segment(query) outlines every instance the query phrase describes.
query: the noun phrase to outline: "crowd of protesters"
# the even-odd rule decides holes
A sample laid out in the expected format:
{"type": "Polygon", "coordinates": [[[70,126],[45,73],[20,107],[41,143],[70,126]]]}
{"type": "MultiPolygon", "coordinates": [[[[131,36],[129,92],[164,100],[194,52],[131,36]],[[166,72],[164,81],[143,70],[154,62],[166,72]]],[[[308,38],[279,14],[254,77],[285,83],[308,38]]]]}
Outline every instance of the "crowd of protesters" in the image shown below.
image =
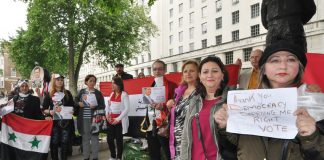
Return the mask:
{"type": "MultiPolygon", "coordinates": [[[[316,121],[305,108],[299,108],[294,112],[298,134],[294,139],[288,140],[250,135],[236,134],[226,132],[228,116],[226,100],[227,98],[229,75],[221,59],[215,56],[208,56],[199,63],[193,60],[185,61],[182,67],[182,80],[178,86],[165,77],[166,65],[162,60],[156,60],[152,65],[154,79],[149,87],[165,87],[166,103],[157,103],[148,100],[147,114],[149,127],[145,131],[148,147],[148,152],[150,159],[155,160],[163,159],[182,160],[240,159],[244,160],[279,159],[295,160],[302,159],[312,159],[317,160],[324,159],[324,121],[316,121]],[[167,135],[163,134],[166,121],[168,125],[167,135]]],[[[16,89],[10,93],[10,97],[14,104],[14,114],[27,118],[39,120],[53,120],[50,148],[50,155],[53,160],[66,160],[72,152],[71,148],[76,128],[82,137],[82,151],[84,159],[98,159],[99,143],[99,131],[104,130],[107,135],[107,142],[109,147],[111,160],[122,159],[123,149],[123,137],[128,131],[129,122],[128,115],[130,108],[129,96],[124,87],[123,80],[133,78],[133,76],[123,71],[123,65],[119,63],[116,67],[117,74],[112,78],[112,91],[106,104],[102,93],[93,87],[98,83],[95,75],[86,75],[85,80],[86,88],[80,90],[75,99],[69,90],[65,89],[64,76],[57,74],[53,74],[49,81],[35,81],[39,76],[39,72],[44,78],[44,69],[35,67],[36,74],[32,85],[39,86],[33,91],[28,80],[19,80],[16,89]],[[73,115],[77,116],[77,127],[75,128],[73,120],[55,118],[55,113],[64,106],[70,106],[74,108],[73,115]]],[[[240,89],[264,89],[298,87],[302,85],[301,79],[307,60],[304,51],[295,45],[284,41],[280,41],[266,47],[264,51],[258,50],[252,51],[250,60],[253,67],[248,73],[242,72],[238,82],[240,89]]],[[[307,91],[314,92],[321,92],[320,88],[311,84],[307,91]]]]}

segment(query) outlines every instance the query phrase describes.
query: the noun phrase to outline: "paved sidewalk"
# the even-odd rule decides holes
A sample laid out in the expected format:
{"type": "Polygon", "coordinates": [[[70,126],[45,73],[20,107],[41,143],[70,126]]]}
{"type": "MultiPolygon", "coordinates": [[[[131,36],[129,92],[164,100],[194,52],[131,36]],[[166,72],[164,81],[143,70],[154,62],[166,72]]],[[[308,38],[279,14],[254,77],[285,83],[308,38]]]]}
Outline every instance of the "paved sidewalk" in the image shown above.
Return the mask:
{"type": "MultiPolygon", "coordinates": [[[[110,154],[108,149],[104,149],[106,150],[103,150],[99,152],[99,156],[98,159],[101,160],[108,160],[110,154]]],[[[79,154],[75,155],[71,157],[68,158],[68,160],[83,160],[83,158],[82,154],[79,154]]]]}

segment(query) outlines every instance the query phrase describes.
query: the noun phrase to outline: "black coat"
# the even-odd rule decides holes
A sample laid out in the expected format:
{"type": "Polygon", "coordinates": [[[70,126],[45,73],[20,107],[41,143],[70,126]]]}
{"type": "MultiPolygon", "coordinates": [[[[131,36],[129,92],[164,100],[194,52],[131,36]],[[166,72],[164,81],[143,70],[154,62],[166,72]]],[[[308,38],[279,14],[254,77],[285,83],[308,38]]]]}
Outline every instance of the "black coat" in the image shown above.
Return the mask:
{"type": "Polygon", "coordinates": [[[122,76],[120,76],[117,74],[113,77],[122,77],[121,78],[122,80],[133,79],[133,76],[132,75],[125,72],[124,72],[120,75],[122,76]]]}
{"type": "Polygon", "coordinates": [[[30,95],[26,97],[22,100],[22,97],[18,96],[20,95],[16,95],[13,97],[14,107],[14,113],[18,115],[26,118],[38,120],[42,120],[44,119],[44,115],[42,114],[40,106],[40,102],[39,98],[30,94],[30,95]]]}

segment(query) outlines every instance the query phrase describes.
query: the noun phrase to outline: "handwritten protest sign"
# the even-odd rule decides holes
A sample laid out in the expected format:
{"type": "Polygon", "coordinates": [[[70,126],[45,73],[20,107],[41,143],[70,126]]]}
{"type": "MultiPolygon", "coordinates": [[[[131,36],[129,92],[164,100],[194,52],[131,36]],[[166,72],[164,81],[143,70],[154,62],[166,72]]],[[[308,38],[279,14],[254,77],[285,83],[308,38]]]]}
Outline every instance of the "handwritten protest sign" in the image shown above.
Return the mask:
{"type": "Polygon", "coordinates": [[[285,139],[294,139],[298,132],[295,124],[296,122],[296,117],[292,114],[297,108],[297,88],[284,88],[282,89],[267,89],[249,90],[231,91],[228,93],[228,97],[227,101],[229,109],[228,110],[229,118],[227,124],[227,132],[242,134],[255,135],[261,136],[278,138],[285,139]]]}

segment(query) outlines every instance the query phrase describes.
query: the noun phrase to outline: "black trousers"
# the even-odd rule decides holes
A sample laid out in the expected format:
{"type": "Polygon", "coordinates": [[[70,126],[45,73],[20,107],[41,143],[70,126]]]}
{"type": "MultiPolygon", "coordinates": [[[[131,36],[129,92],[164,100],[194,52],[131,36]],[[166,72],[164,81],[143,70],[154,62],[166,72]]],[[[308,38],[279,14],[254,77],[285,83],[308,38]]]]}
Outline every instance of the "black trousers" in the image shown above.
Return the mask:
{"type": "Polygon", "coordinates": [[[162,159],[161,150],[161,146],[162,148],[164,153],[167,160],[170,160],[169,140],[168,138],[164,137],[162,137],[158,135],[153,136],[152,133],[152,131],[148,131],[147,134],[148,149],[150,157],[151,160],[158,160],[162,159]]]}
{"type": "Polygon", "coordinates": [[[52,133],[50,146],[51,156],[52,160],[59,160],[58,156],[59,152],[58,153],[58,148],[61,147],[61,153],[60,151],[61,159],[62,160],[67,160],[70,142],[71,140],[71,126],[69,125],[74,125],[68,120],[56,120],[53,122],[53,126],[52,133]]]}
{"type": "Polygon", "coordinates": [[[107,140],[111,155],[112,158],[116,158],[120,159],[122,158],[123,146],[123,139],[122,128],[122,124],[110,125],[109,123],[108,125],[107,140]],[[116,143],[117,145],[116,147],[114,141],[116,138],[116,143]],[[117,158],[116,155],[116,148],[117,147],[117,158]]]}

